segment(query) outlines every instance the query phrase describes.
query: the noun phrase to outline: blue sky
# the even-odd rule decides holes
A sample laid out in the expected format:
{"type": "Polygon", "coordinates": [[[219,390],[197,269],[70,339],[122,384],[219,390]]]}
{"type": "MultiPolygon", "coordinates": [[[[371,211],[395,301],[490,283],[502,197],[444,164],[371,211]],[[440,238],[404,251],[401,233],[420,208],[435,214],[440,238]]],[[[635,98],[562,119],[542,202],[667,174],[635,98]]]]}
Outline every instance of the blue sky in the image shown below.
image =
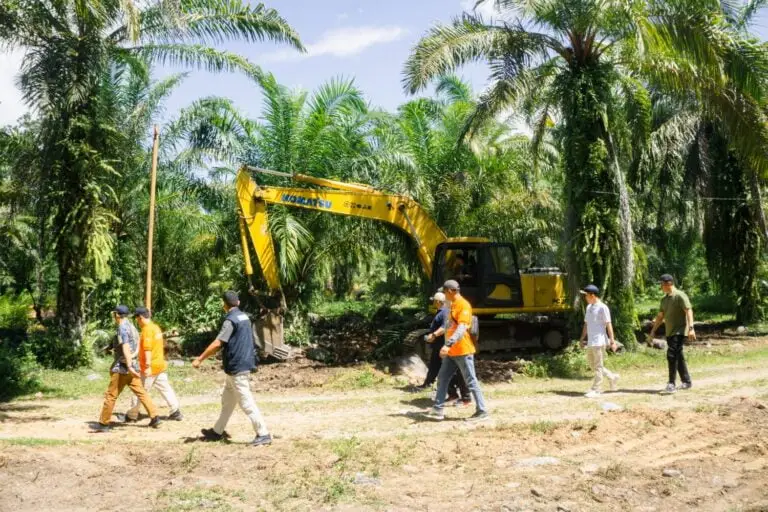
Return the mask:
{"type": "MultiPolygon", "coordinates": [[[[474,0],[271,0],[264,3],[278,10],[299,33],[309,52],[303,56],[283,45],[234,43],[224,45],[226,49],[236,52],[275,74],[279,82],[290,87],[312,90],[332,77],[352,77],[373,106],[393,110],[407,98],[401,84],[403,65],[416,41],[435,23],[446,22],[474,4],[474,0]]],[[[257,87],[247,79],[236,74],[212,74],[194,71],[167,102],[167,113],[172,114],[195,99],[206,96],[227,96],[251,117],[257,118],[261,109],[261,96],[257,87]]],[[[0,56],[0,125],[12,122],[25,111],[13,81],[22,56],[18,54],[0,56]]],[[[486,82],[486,69],[481,65],[472,65],[458,72],[472,83],[476,91],[482,90],[486,82]]],[[[768,11],[764,10],[756,19],[753,29],[763,40],[768,39],[768,11]]],[[[176,70],[157,69],[156,76],[164,76],[176,70]]]]}

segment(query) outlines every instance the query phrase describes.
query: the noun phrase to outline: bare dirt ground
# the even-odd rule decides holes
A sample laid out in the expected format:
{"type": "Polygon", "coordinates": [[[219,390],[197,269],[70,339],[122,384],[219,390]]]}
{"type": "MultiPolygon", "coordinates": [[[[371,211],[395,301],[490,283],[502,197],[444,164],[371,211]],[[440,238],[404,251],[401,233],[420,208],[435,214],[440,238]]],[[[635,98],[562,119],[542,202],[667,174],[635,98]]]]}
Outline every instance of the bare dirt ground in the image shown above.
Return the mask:
{"type": "MultiPolygon", "coordinates": [[[[117,426],[111,434],[89,434],[89,424],[98,414],[101,397],[94,395],[74,400],[40,399],[0,404],[0,511],[78,510],[530,510],[557,511],[673,510],[768,511],[768,340],[756,340],[739,349],[744,358],[703,359],[693,368],[694,389],[670,395],[658,394],[666,380],[663,352],[652,367],[623,369],[620,390],[592,400],[581,396],[589,381],[521,378],[485,386],[493,419],[477,425],[461,421],[474,411],[452,407],[443,423],[428,422],[422,414],[431,403],[428,393],[409,394],[385,379],[360,389],[344,391],[323,384],[351,374],[349,382],[360,382],[355,369],[327,369],[308,362],[286,367],[265,367],[254,376],[255,396],[276,439],[271,447],[252,448],[246,444],[254,435],[241,411],[236,411],[227,430],[233,435],[230,443],[205,443],[195,440],[200,428],[212,426],[218,412],[218,389],[224,378],[211,367],[202,375],[211,383],[201,394],[182,397],[184,422],[166,422],[157,430],[148,429],[145,423],[117,426]]],[[[129,398],[124,392],[115,411],[125,411],[129,398]]]]}

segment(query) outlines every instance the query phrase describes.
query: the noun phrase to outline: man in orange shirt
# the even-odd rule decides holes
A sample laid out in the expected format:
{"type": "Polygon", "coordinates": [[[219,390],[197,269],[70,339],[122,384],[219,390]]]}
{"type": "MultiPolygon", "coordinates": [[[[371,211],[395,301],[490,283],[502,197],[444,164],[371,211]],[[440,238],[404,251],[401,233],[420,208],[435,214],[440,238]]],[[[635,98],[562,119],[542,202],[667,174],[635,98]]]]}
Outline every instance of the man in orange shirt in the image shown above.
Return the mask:
{"type": "Polygon", "coordinates": [[[482,392],[475,374],[474,359],[475,347],[471,339],[469,330],[472,322],[472,308],[468,301],[462,297],[459,291],[459,283],[454,280],[449,280],[444,283],[443,287],[446,300],[450,302],[450,316],[447,330],[445,344],[439,352],[443,360],[438,377],[438,388],[434,406],[428,414],[430,418],[437,420],[444,420],[444,407],[447,395],[449,383],[456,371],[460,371],[476,403],[476,411],[468,421],[477,421],[484,420],[489,417],[482,392]]]}
{"type": "MultiPolygon", "coordinates": [[[[142,378],[143,385],[148,394],[153,387],[158,390],[168,406],[170,413],[167,419],[181,421],[183,416],[179,408],[179,402],[169,382],[167,374],[167,365],[164,355],[164,343],[162,331],[158,325],[152,321],[150,311],[144,307],[136,307],[134,314],[141,329],[138,357],[142,378]]],[[[140,405],[138,399],[132,397],[131,408],[126,415],[126,421],[134,421],[138,419],[140,405]]]]}

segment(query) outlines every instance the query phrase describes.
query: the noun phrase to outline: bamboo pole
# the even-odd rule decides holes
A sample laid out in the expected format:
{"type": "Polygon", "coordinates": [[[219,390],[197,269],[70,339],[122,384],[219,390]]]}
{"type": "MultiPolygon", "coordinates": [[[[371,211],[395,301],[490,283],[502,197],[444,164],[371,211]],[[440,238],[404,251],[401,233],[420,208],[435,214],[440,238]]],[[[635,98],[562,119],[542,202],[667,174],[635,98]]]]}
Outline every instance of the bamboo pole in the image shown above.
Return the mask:
{"type": "Polygon", "coordinates": [[[153,244],[154,223],[155,203],[156,175],[158,158],[159,138],[159,131],[157,125],[154,125],[152,158],[151,171],[150,196],[148,235],[147,266],[146,286],[145,295],[145,307],[152,309],[151,301],[152,297],[152,276],[153,244]]]}

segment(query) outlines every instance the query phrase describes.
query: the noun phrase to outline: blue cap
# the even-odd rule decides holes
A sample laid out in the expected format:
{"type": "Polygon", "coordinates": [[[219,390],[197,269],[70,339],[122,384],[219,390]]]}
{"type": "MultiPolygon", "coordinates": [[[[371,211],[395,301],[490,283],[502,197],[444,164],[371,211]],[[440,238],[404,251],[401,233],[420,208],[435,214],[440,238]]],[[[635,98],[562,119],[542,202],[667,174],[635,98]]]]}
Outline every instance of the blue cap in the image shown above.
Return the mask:
{"type": "Polygon", "coordinates": [[[143,306],[139,306],[135,308],[134,312],[134,316],[141,316],[145,318],[150,318],[151,315],[149,309],[143,306]]]}
{"type": "Polygon", "coordinates": [[[118,305],[113,311],[119,315],[120,316],[128,316],[130,313],[130,309],[125,305],[118,305]]]}
{"type": "Polygon", "coordinates": [[[590,294],[599,295],[600,291],[598,287],[593,284],[589,284],[582,289],[581,288],[580,293],[585,294],[590,294]]]}
{"type": "Polygon", "coordinates": [[[674,278],[672,275],[668,274],[663,274],[660,278],[660,282],[663,283],[670,283],[674,284],[674,278]]]}

